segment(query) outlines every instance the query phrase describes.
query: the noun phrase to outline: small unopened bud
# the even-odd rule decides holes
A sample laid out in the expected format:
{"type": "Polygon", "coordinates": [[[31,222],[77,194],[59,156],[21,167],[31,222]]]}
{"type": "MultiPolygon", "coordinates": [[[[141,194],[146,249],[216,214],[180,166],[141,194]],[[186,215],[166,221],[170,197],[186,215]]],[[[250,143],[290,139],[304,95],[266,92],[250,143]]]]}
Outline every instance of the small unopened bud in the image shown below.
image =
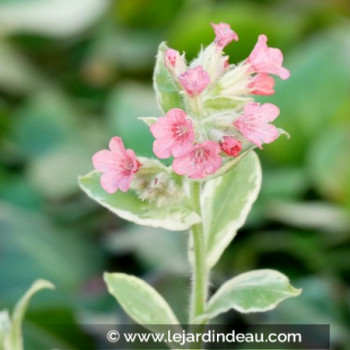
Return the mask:
{"type": "Polygon", "coordinates": [[[164,57],[164,65],[173,76],[176,77],[186,71],[187,67],[184,59],[180,54],[179,52],[173,49],[170,48],[166,50],[164,57]]]}
{"type": "Polygon", "coordinates": [[[180,83],[185,90],[188,94],[188,95],[192,97],[197,95],[201,93],[207,86],[211,81],[209,74],[200,66],[196,67],[188,70],[184,73],[179,76],[180,83]]]}
{"type": "Polygon", "coordinates": [[[220,143],[221,149],[229,156],[237,157],[241,151],[242,149],[242,145],[240,141],[232,137],[228,136],[224,136],[221,142],[220,143]]]}

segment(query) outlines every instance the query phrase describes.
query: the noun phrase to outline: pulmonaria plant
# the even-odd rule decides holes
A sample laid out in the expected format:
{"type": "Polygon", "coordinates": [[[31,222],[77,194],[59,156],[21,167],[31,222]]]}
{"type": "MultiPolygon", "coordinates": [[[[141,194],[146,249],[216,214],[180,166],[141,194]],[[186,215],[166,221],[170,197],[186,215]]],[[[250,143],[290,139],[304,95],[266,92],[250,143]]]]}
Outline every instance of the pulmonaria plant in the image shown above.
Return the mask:
{"type": "MultiPolygon", "coordinates": [[[[154,87],[158,103],[163,115],[159,117],[144,117],[140,119],[146,123],[154,137],[153,152],[157,158],[138,157],[131,149],[125,149],[121,137],[114,137],[110,140],[109,149],[99,151],[93,157],[93,164],[96,170],[79,179],[82,189],[92,198],[119,216],[134,223],[180,231],[189,230],[189,258],[193,275],[189,324],[202,324],[230,309],[245,313],[271,310],[284,299],[298,295],[301,291],[291,286],[287,277],[275,270],[267,269],[246,272],[228,281],[209,298],[209,274],[244,222],[259,192],[261,184],[261,167],[253,148],[275,141],[283,131],[271,123],[280,115],[279,108],[271,103],[260,104],[254,101],[255,95],[270,95],[274,93],[274,76],[284,79],[289,78],[289,71],[283,67],[283,55],[279,49],[268,47],[266,35],[260,35],[256,44],[248,58],[237,64],[230,64],[224,49],[230,42],[238,40],[238,36],[226,23],[212,24],[215,34],[215,40],[200,52],[197,58],[187,64],[184,55],[162,43],[159,47],[154,74],[154,87]],[[160,161],[172,157],[172,166],[166,166],[160,161]]],[[[178,320],[165,300],[150,286],[139,278],[120,273],[106,273],[105,277],[110,293],[114,295],[126,312],[137,322],[144,325],[159,324],[177,324],[178,320]]]]}

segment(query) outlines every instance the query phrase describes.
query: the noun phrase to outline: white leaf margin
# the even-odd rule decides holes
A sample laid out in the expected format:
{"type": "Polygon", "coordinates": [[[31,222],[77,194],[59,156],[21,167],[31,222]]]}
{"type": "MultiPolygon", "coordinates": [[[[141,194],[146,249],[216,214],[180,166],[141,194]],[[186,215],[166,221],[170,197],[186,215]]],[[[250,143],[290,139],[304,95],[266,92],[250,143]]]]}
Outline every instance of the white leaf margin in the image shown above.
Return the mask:
{"type": "Polygon", "coordinates": [[[140,322],[129,309],[125,302],[118,296],[118,292],[112,287],[113,279],[117,279],[120,281],[125,281],[129,285],[134,285],[135,289],[143,290],[148,296],[153,298],[154,304],[159,306],[165,313],[169,320],[168,324],[179,325],[179,322],[169,305],[163,297],[151,286],[141,279],[137,277],[123,273],[109,273],[105,272],[103,276],[105,282],[107,286],[108,292],[118,301],[125,311],[135,322],[140,322]]]}
{"type": "Polygon", "coordinates": [[[125,210],[120,209],[113,207],[108,204],[100,197],[98,195],[92,194],[92,191],[87,188],[81,182],[82,179],[87,177],[92,176],[98,172],[93,171],[83,176],[78,177],[78,182],[80,187],[90,198],[94,200],[101,205],[125,220],[133,222],[139,225],[149,226],[154,227],[159,227],[167,229],[174,231],[184,231],[189,229],[193,225],[201,222],[201,219],[197,213],[191,212],[181,219],[177,221],[175,226],[173,220],[158,219],[150,218],[141,218],[137,215],[125,210]]]}
{"type": "MultiPolygon", "coordinates": [[[[225,238],[219,241],[220,243],[216,245],[214,250],[208,251],[207,262],[208,267],[211,268],[215,265],[226,248],[237,234],[237,232],[244,224],[252,207],[258,196],[262,185],[262,168],[258,157],[255,152],[250,152],[249,156],[253,157],[256,164],[257,171],[249,176],[255,177],[254,186],[253,190],[249,194],[245,205],[241,211],[239,217],[235,220],[231,221],[231,223],[225,226],[217,235],[225,238]],[[222,235],[223,231],[231,233],[222,235]]],[[[218,177],[209,181],[205,184],[201,198],[201,206],[204,214],[203,217],[203,226],[206,227],[205,222],[210,222],[212,218],[215,214],[213,210],[204,211],[205,206],[208,201],[210,201],[210,198],[214,198],[216,187],[218,187],[224,179],[223,177],[218,177]]],[[[239,170],[239,166],[235,169],[239,170]]],[[[207,232],[205,232],[207,238],[207,232]]]]}
{"type": "Polygon", "coordinates": [[[206,319],[204,320],[212,319],[220,314],[233,309],[241,313],[251,313],[264,312],[272,310],[287,298],[295,297],[301,294],[302,290],[301,288],[294,288],[290,283],[289,278],[280,272],[272,269],[259,269],[244,273],[243,273],[235,277],[224,283],[212,297],[209,301],[206,310],[207,310],[204,314],[200,315],[196,321],[206,319]],[[285,284],[290,290],[285,292],[279,291],[283,296],[264,308],[260,307],[243,308],[229,300],[225,305],[210,312],[210,308],[224,295],[234,289],[242,289],[250,286],[251,287],[259,288],[259,284],[242,284],[242,287],[239,287],[239,284],[250,278],[261,277],[264,273],[269,281],[272,277],[276,279],[276,282],[285,284]]]}

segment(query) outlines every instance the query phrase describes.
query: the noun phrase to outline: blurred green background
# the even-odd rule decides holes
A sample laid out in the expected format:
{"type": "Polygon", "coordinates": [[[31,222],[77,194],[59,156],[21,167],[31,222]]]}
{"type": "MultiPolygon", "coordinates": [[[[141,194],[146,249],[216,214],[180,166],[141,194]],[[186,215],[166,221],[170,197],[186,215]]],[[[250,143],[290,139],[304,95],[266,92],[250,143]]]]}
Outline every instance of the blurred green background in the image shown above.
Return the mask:
{"type": "Polygon", "coordinates": [[[10,308],[35,278],[46,278],[57,286],[56,292],[42,292],[32,303],[25,325],[27,346],[43,345],[47,348],[79,348],[79,337],[64,333],[58,334],[48,323],[85,323],[122,322],[128,320],[115,301],[107,294],[102,278],[103,271],[121,271],[141,276],[163,293],[183,322],[188,301],[188,267],[186,257],[187,234],[140,227],[125,223],[86,197],[77,187],[77,176],[91,170],[91,154],[106,146],[111,136],[118,135],[140,155],[152,155],[152,137],[144,124],[135,119],[139,116],[160,115],[152,89],[152,71],[158,43],[165,40],[175,49],[186,52],[189,59],[195,56],[201,44],[207,44],[214,38],[209,22],[229,22],[240,37],[240,41],[229,46],[226,51],[231,57],[230,62],[238,62],[248,55],[260,33],[268,34],[270,46],[280,47],[285,55],[285,65],[292,72],[289,81],[277,82],[274,96],[260,99],[278,104],[282,112],[276,124],[290,133],[291,139],[281,138],[260,152],[264,175],[263,188],[246,225],[233,242],[212,275],[213,289],[230,276],[256,268],[275,268],[289,275],[294,286],[304,288],[302,296],[287,301],[272,312],[242,316],[230,311],[221,321],[225,322],[326,323],[331,324],[333,349],[350,349],[350,31],[350,2],[346,0],[234,0],[230,1],[190,0],[1,0],[0,8],[0,309],[10,308]]]}

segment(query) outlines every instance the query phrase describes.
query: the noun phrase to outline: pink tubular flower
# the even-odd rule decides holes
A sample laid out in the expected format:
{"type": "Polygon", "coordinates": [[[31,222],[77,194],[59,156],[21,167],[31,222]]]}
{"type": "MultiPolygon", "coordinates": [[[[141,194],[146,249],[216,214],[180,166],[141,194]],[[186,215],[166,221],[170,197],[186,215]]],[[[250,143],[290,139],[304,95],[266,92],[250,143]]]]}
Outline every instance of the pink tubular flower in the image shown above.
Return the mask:
{"type": "Polygon", "coordinates": [[[153,144],[153,150],[156,156],[162,159],[168,158],[172,155],[175,157],[181,157],[192,149],[192,144],[194,140],[194,133],[192,121],[186,117],[186,113],[182,110],[175,107],[167,112],[166,116],[158,118],[157,122],[150,126],[150,131],[156,139],[153,144]]]}
{"type": "Polygon", "coordinates": [[[128,191],[134,173],[136,173],[141,165],[138,161],[133,150],[129,149],[125,150],[121,137],[113,137],[110,141],[109,146],[110,150],[102,150],[94,154],[92,159],[95,169],[103,173],[100,179],[101,186],[107,193],[114,193],[119,189],[123,192],[128,191]]]}
{"type": "Polygon", "coordinates": [[[232,137],[228,136],[224,136],[223,139],[224,140],[220,142],[221,149],[229,156],[237,157],[242,149],[242,145],[240,141],[232,137]]]}
{"type": "Polygon", "coordinates": [[[267,46],[267,37],[264,35],[259,35],[258,41],[250,55],[246,61],[251,65],[254,72],[259,73],[267,73],[276,75],[285,80],[285,79],[289,78],[290,74],[288,70],[282,67],[283,59],[283,54],[279,49],[275,48],[271,48],[267,46]]]}
{"type": "Polygon", "coordinates": [[[199,144],[194,145],[191,151],[182,157],[176,158],[173,162],[173,168],[174,172],[180,175],[186,175],[192,178],[203,178],[210,174],[214,173],[221,167],[222,160],[219,154],[221,150],[219,145],[215,142],[210,140],[199,144]]]}
{"type": "Polygon", "coordinates": [[[183,73],[179,76],[179,80],[182,86],[191,97],[192,97],[201,93],[207,86],[211,81],[209,74],[200,66],[197,66],[197,67],[190,69],[183,73]]]}
{"type": "Polygon", "coordinates": [[[272,104],[268,103],[261,105],[258,103],[251,102],[246,105],[245,108],[244,114],[235,121],[234,124],[237,128],[244,136],[248,140],[260,148],[262,148],[262,143],[270,143],[279,137],[279,133],[275,126],[268,123],[276,119],[280,112],[278,107],[272,104]]]}
{"type": "Polygon", "coordinates": [[[274,94],[274,86],[275,82],[274,79],[267,74],[265,73],[260,73],[255,76],[252,79],[248,86],[251,90],[251,94],[260,95],[270,95],[274,94]]]}
{"type": "Polygon", "coordinates": [[[239,39],[237,34],[231,29],[230,25],[225,23],[221,23],[217,24],[211,23],[212,26],[214,30],[216,37],[214,42],[221,48],[223,48],[233,41],[233,40],[238,41],[239,39]]]}

